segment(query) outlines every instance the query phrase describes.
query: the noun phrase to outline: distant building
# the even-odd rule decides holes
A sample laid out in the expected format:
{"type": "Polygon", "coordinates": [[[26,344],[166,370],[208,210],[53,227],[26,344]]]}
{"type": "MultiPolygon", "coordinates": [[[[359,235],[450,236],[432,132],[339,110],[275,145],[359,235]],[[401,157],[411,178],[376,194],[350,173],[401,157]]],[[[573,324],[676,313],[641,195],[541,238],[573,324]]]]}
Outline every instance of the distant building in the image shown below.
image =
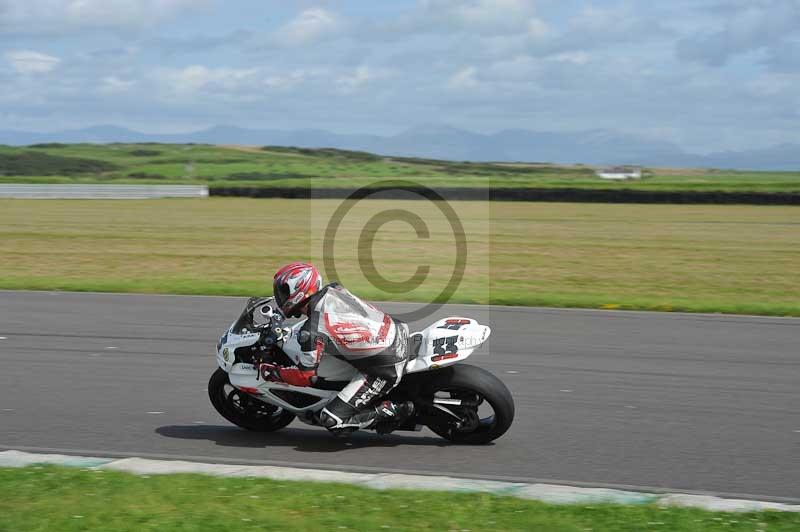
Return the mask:
{"type": "Polygon", "coordinates": [[[641,179],[642,175],[642,171],[641,167],[635,166],[617,166],[596,171],[596,175],[601,178],[611,180],[641,179]]]}

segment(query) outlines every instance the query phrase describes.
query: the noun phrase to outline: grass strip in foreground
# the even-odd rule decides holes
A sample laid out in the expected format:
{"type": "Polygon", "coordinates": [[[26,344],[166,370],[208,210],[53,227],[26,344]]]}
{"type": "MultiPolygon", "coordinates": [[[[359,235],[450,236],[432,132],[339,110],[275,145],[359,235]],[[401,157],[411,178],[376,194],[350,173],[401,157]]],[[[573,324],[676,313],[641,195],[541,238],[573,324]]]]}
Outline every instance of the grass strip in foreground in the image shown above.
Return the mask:
{"type": "Polygon", "coordinates": [[[277,529],[286,530],[469,530],[626,531],[653,530],[688,531],[792,531],[800,529],[800,514],[783,512],[719,513],[687,508],[663,508],[653,505],[632,506],[610,505],[553,505],[494,495],[420,491],[381,491],[341,484],[278,481],[252,478],[222,478],[199,475],[171,475],[139,476],[111,471],[44,466],[32,466],[19,469],[0,468],[0,531],[91,530],[135,531],[146,530],[216,531],[277,529]]]}

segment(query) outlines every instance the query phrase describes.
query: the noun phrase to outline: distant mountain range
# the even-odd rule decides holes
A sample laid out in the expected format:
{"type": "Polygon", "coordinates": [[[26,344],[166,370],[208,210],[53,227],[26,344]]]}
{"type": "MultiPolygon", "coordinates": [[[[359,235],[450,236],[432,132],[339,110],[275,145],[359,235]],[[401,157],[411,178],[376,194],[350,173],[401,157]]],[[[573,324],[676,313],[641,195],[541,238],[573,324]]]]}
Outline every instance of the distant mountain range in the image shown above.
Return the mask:
{"type": "Polygon", "coordinates": [[[491,134],[481,134],[443,125],[421,125],[391,136],[340,134],[314,129],[291,130],[247,129],[230,126],[216,126],[195,132],[178,134],[148,134],[114,126],[99,126],[48,133],[35,133],[0,129],[0,144],[21,145],[55,142],[68,143],[91,142],[147,142],[229,144],[291,146],[315,148],[322,147],[367,151],[387,155],[473,161],[580,163],[592,165],[635,164],[648,166],[726,168],[769,170],[800,170],[800,145],[784,144],[764,149],[722,152],[703,155],[689,153],[674,144],[611,130],[594,130],[578,132],[540,132],[520,129],[506,130],[491,134]]]}

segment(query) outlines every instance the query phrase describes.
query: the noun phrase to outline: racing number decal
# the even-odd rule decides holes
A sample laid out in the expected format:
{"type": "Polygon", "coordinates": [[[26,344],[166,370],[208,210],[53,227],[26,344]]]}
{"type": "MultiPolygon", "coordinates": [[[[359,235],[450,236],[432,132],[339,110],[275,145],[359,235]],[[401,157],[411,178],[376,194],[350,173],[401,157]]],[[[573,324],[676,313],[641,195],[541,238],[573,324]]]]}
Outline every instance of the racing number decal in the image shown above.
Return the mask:
{"type": "Polygon", "coordinates": [[[456,344],[458,337],[457,335],[443,338],[434,339],[433,344],[434,348],[433,351],[436,356],[432,357],[433,362],[445,359],[454,358],[458,356],[458,348],[456,344]]]}

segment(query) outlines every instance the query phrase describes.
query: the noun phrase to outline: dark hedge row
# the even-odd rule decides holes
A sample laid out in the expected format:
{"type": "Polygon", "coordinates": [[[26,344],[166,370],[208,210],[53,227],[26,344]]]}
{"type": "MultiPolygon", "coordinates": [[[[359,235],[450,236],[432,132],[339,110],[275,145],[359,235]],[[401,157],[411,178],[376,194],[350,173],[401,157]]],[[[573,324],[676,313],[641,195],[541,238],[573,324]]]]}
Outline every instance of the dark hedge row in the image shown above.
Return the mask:
{"type": "MultiPolygon", "coordinates": [[[[577,189],[573,188],[535,189],[528,188],[506,189],[454,188],[435,188],[436,192],[447,200],[533,201],[558,202],[613,203],[674,204],[739,204],[762,205],[800,205],[800,193],[734,192],[708,191],[650,191],[626,189],[577,189]]],[[[285,198],[289,199],[324,198],[338,199],[350,197],[356,199],[367,197],[378,199],[421,199],[426,196],[426,189],[410,187],[404,188],[374,189],[354,191],[345,189],[264,188],[251,187],[214,187],[209,190],[211,196],[229,196],[263,198],[285,198]]]]}
{"type": "Polygon", "coordinates": [[[117,169],[116,165],[105,161],[74,157],[67,157],[32,151],[25,151],[17,153],[0,153],[0,175],[15,176],[38,176],[61,175],[94,174],[111,171],[117,169]]]}

